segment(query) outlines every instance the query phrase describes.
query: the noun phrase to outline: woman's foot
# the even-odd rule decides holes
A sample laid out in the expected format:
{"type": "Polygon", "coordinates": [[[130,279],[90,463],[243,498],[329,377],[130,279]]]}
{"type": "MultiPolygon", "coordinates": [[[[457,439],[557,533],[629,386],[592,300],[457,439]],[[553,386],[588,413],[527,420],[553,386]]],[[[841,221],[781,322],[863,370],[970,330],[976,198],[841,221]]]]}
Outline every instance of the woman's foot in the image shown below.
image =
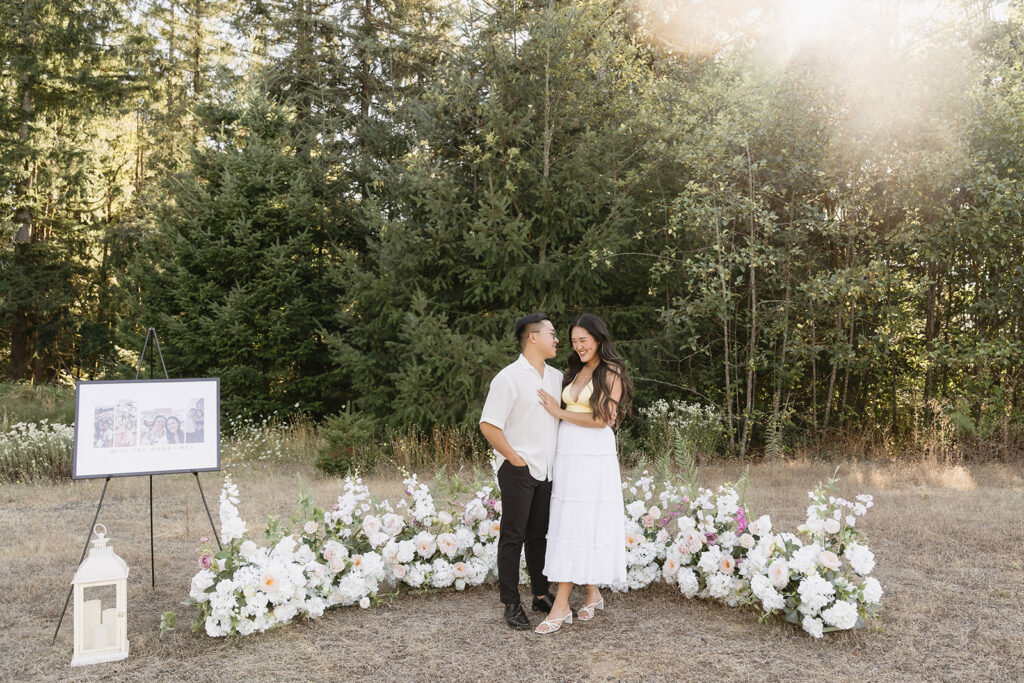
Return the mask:
{"type": "Polygon", "coordinates": [[[588,621],[594,618],[596,614],[596,610],[604,610],[604,601],[599,591],[595,589],[587,592],[586,602],[585,606],[578,610],[577,616],[580,621],[588,621]]]}
{"type": "Polygon", "coordinates": [[[548,616],[535,630],[536,633],[541,634],[552,633],[560,629],[563,624],[572,624],[572,610],[566,605],[564,608],[554,607],[548,616]]]}

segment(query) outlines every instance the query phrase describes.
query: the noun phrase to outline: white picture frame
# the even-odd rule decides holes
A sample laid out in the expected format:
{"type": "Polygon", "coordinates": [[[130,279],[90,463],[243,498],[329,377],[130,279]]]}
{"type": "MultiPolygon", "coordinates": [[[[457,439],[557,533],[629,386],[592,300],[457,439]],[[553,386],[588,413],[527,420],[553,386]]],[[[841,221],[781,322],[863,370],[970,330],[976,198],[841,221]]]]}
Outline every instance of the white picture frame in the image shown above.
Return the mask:
{"type": "Polygon", "coordinates": [[[168,380],[79,381],[76,386],[74,446],[72,479],[81,479],[208,471],[220,471],[219,412],[219,378],[191,378],[168,380]]]}

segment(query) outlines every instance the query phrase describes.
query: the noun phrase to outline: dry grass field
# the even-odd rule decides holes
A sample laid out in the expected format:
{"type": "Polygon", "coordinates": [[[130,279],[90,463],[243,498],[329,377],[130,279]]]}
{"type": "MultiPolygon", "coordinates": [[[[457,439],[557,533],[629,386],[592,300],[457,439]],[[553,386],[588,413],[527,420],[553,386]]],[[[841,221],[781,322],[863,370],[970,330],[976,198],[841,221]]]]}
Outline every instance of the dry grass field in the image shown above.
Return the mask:
{"type": "MultiPolygon", "coordinates": [[[[588,624],[574,624],[548,637],[508,630],[502,620],[495,587],[484,587],[461,593],[402,595],[376,609],[343,608],[319,619],[244,638],[214,639],[187,629],[194,612],[181,606],[196,566],[196,540],[210,529],[191,475],[155,477],[157,589],[150,588],[146,478],[111,480],[100,521],[108,527],[113,545],[129,565],[129,659],[119,663],[71,669],[72,632],[69,612],[54,646],[52,636],[103,481],[56,485],[0,485],[0,587],[2,591],[0,678],[7,680],[480,680],[1024,680],[1024,469],[1008,465],[951,466],[852,463],[840,469],[842,495],[874,494],[876,505],[862,522],[877,562],[875,573],[885,590],[880,618],[863,629],[813,639],[787,623],[758,624],[754,611],[687,599],[663,585],[628,595],[608,595],[608,608],[588,624]],[[160,637],[160,614],[175,609],[179,628],[160,637]]],[[[748,499],[754,513],[770,513],[777,529],[793,528],[803,519],[807,490],[833,473],[834,465],[803,462],[752,465],[748,499]]],[[[267,514],[289,514],[298,491],[297,475],[305,478],[320,504],[331,502],[339,492],[339,479],[314,479],[311,469],[292,464],[234,472],[242,497],[241,514],[258,533],[267,514]]],[[[401,485],[397,476],[369,479],[373,493],[397,500],[401,485]]],[[[736,479],[741,468],[724,465],[703,468],[705,485],[736,479]]],[[[202,477],[208,497],[215,506],[221,477],[213,473],[202,477]]]]}

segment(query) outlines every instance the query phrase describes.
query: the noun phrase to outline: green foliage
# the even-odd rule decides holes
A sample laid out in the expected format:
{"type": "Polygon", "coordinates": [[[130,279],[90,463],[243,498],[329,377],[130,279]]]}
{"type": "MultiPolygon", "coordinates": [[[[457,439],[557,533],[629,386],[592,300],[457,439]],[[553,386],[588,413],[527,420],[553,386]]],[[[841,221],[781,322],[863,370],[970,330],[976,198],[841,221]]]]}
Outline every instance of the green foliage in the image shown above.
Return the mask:
{"type": "MultiPolygon", "coordinates": [[[[608,0],[530,4],[507,0],[473,6],[422,0],[297,4],[218,0],[64,4],[48,1],[3,5],[0,42],[8,47],[0,80],[0,213],[9,236],[0,252],[0,358],[14,378],[120,377],[130,373],[144,327],[157,327],[172,376],[221,376],[226,414],[250,418],[301,412],[316,421],[350,404],[385,429],[372,457],[409,464],[484,457],[474,425],[490,378],[517,355],[511,327],[522,313],[544,309],[562,334],[577,313],[594,311],[609,323],[637,387],[637,409],[677,400],[715,406],[721,429],[682,437],[689,458],[717,453],[781,455],[796,446],[859,430],[921,450],[937,439],[947,451],[968,443],[1007,453],[1024,439],[1023,300],[1024,174],[1024,16],[1015,2],[1007,20],[992,21],[985,12],[939,13],[910,28],[898,8],[891,17],[850,6],[842,29],[826,40],[806,37],[780,52],[775,27],[787,4],[758,4],[756,14],[710,2],[626,5],[608,0]]],[[[651,423],[639,448],[654,462],[676,447],[676,431],[651,423]]]]}
{"type": "Polygon", "coordinates": [[[323,442],[316,460],[317,469],[329,476],[344,476],[357,471],[367,471],[377,463],[370,462],[366,454],[371,451],[377,435],[376,425],[371,417],[356,411],[343,411],[326,419],[319,432],[323,442]]]}
{"type": "Polygon", "coordinates": [[[6,431],[14,424],[20,422],[30,423],[47,422],[69,425],[74,423],[75,403],[75,393],[72,387],[61,385],[32,385],[26,382],[17,383],[0,383],[0,431],[6,431]]]}

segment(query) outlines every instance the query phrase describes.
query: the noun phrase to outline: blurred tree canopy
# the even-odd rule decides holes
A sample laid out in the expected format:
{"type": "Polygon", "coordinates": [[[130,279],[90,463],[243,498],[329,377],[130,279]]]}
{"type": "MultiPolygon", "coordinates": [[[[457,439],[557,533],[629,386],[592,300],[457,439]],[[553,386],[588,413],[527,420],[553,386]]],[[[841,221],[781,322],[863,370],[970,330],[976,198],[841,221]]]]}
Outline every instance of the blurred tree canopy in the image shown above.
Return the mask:
{"type": "Polygon", "coordinates": [[[837,2],[602,0],[105,0],[89,3],[10,0],[0,5],[0,212],[4,236],[0,260],[0,355],[9,379],[47,382],[132,376],[146,326],[157,327],[172,376],[220,376],[226,410],[242,414],[301,411],[318,418],[347,406],[393,425],[475,422],[491,376],[518,353],[511,331],[520,314],[544,309],[567,344],[572,317],[593,311],[608,321],[632,373],[641,407],[659,398],[699,401],[721,410],[731,453],[774,452],[823,437],[860,433],[885,441],[942,425],[984,443],[1019,447],[1024,419],[1024,2],[979,0],[837,2]]]}

